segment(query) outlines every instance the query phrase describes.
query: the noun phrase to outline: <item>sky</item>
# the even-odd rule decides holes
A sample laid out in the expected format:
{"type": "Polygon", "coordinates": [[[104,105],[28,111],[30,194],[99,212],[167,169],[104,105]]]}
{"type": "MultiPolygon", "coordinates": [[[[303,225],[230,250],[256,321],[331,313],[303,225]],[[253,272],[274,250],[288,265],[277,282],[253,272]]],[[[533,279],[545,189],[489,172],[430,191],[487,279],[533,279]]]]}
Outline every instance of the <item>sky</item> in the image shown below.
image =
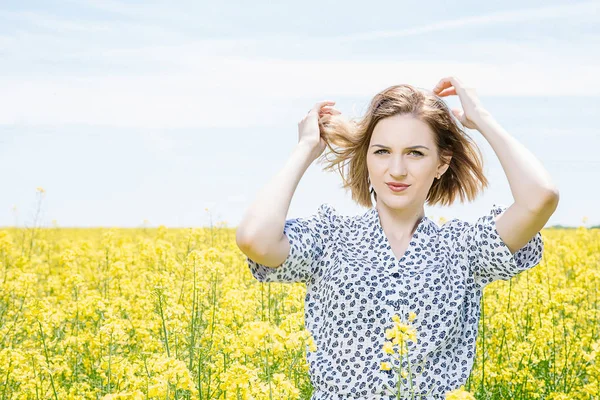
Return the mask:
{"type": "MultiPolygon", "coordinates": [[[[560,204],[547,225],[600,225],[598,174],[600,170],[600,129],[597,122],[600,109],[600,1],[477,1],[445,2],[383,1],[369,4],[363,1],[241,2],[177,1],[3,1],[0,5],[0,168],[3,184],[0,199],[0,226],[127,227],[151,226],[192,227],[216,225],[237,226],[259,190],[284,166],[298,140],[297,124],[317,101],[336,100],[335,108],[350,117],[361,116],[374,94],[400,82],[431,89],[444,77],[453,75],[476,88],[481,102],[510,134],[531,151],[548,171],[560,192],[560,204]]],[[[338,173],[326,172],[315,162],[309,167],[296,188],[287,218],[314,215],[321,203],[329,203],[342,215],[356,215],[367,211],[353,202],[338,173]]],[[[507,178],[492,148],[477,130],[468,130],[484,154],[484,171],[491,184],[475,202],[442,207],[424,207],[428,218],[459,218],[472,221],[488,212],[493,204],[511,205],[513,199],[507,178]]],[[[458,97],[444,98],[452,108],[461,107],[458,97]]]]}

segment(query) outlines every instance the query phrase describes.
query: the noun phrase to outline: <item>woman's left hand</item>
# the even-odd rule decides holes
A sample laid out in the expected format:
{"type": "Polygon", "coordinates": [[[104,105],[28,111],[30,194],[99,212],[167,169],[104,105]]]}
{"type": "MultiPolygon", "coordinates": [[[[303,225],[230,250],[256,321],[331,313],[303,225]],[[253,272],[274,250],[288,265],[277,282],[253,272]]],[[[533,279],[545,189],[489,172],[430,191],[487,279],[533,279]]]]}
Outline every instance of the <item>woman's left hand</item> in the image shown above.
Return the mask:
{"type": "Polygon", "coordinates": [[[483,119],[491,117],[490,113],[482,105],[477,95],[475,88],[467,86],[460,80],[456,77],[450,76],[442,79],[433,89],[433,93],[441,97],[452,95],[458,95],[463,109],[464,110],[456,109],[451,110],[454,115],[461,123],[465,127],[471,129],[478,129],[483,119]]]}

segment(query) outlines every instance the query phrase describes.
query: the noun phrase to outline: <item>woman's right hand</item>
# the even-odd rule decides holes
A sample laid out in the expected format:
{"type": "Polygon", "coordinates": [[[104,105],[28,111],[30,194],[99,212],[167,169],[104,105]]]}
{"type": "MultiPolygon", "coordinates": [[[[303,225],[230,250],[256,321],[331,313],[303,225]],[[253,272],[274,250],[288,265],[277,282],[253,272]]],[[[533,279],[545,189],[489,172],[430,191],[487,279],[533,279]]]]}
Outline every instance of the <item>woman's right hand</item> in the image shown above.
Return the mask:
{"type": "Polygon", "coordinates": [[[339,115],[341,112],[331,107],[336,102],[332,101],[323,101],[317,103],[298,124],[299,136],[299,144],[304,144],[313,149],[317,157],[323,152],[326,146],[325,141],[321,138],[320,129],[320,122],[327,115],[339,115]]]}

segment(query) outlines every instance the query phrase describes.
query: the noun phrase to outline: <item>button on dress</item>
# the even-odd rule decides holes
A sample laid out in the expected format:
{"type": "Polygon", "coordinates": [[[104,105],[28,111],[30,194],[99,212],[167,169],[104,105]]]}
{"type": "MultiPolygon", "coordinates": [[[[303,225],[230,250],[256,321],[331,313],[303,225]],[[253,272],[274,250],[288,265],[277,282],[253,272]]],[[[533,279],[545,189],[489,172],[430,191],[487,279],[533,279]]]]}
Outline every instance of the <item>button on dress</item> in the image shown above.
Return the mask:
{"type": "MultiPolygon", "coordinates": [[[[411,311],[417,315],[412,324],[417,329],[417,342],[408,342],[413,389],[423,399],[444,399],[446,393],[465,384],[474,362],[482,293],[484,286],[497,280],[506,280],[539,264],[543,253],[543,240],[540,232],[513,255],[498,234],[494,218],[508,207],[494,204],[490,211],[472,223],[455,218],[440,226],[425,216],[420,220],[403,256],[398,259],[394,254],[381,225],[375,206],[359,216],[340,216],[331,205],[325,203],[311,216],[286,220],[284,231],[290,242],[290,253],[280,267],[272,268],[259,264],[247,257],[251,273],[259,282],[304,282],[307,288],[305,300],[305,327],[314,338],[318,350],[306,353],[310,378],[314,388],[311,400],[374,399],[394,400],[398,374],[393,370],[381,370],[381,363],[385,361],[398,368],[398,360],[383,351],[386,329],[393,327],[392,315],[398,314],[404,322],[411,311]]],[[[408,372],[408,362],[405,355],[402,368],[408,372]]],[[[404,377],[404,388],[408,387],[409,381],[404,377]]]]}

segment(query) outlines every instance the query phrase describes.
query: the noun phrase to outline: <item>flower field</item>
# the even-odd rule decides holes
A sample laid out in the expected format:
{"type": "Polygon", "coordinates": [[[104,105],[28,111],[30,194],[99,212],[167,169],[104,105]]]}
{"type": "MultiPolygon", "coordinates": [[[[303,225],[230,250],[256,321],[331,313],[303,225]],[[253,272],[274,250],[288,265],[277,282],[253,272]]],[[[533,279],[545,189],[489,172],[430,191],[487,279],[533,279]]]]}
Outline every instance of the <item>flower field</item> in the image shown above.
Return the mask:
{"type": "MultiPolygon", "coordinates": [[[[303,327],[304,284],[259,283],[252,278],[245,257],[235,245],[235,230],[222,226],[198,229],[169,229],[164,227],[131,229],[7,228],[0,229],[0,399],[309,399],[312,391],[305,360],[305,349],[315,345],[303,327]]],[[[577,229],[543,229],[545,253],[541,264],[507,282],[501,280],[485,287],[475,365],[464,390],[447,396],[456,399],[554,399],[600,399],[600,231],[581,227],[577,229]]]]}

